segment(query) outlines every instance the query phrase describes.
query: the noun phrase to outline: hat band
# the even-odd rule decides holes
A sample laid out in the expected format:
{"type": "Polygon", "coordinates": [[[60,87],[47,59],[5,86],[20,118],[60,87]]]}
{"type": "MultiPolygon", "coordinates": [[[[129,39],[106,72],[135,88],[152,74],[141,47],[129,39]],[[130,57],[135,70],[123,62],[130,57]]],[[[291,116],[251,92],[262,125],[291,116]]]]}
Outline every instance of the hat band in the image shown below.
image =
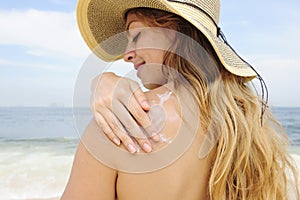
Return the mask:
{"type": "Polygon", "coordinates": [[[180,0],[167,0],[168,2],[179,3],[187,5],[192,7],[198,10],[199,10],[207,16],[214,24],[217,28],[218,29],[219,29],[218,25],[213,18],[214,17],[210,17],[212,16],[210,15],[203,9],[196,5],[192,3],[184,2],[180,0]]]}

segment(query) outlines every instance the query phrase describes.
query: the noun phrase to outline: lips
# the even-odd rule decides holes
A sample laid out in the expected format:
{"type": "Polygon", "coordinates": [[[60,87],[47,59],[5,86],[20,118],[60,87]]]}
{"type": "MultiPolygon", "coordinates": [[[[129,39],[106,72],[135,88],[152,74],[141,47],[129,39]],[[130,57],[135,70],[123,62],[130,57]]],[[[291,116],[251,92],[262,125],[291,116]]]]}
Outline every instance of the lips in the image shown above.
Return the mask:
{"type": "Polygon", "coordinates": [[[142,63],[135,64],[134,67],[137,71],[139,67],[145,64],[145,62],[140,62],[142,63]]]}

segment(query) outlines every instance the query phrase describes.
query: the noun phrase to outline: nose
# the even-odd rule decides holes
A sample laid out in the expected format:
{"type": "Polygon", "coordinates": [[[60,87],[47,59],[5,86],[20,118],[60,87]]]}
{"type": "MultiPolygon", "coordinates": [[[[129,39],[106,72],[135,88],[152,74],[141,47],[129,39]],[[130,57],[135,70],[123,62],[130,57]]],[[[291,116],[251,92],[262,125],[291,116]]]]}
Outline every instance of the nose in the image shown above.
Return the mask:
{"type": "Polygon", "coordinates": [[[133,61],[136,57],[136,53],[135,48],[133,44],[129,42],[127,45],[127,47],[124,54],[123,60],[126,62],[133,62],[133,61]]]}
{"type": "Polygon", "coordinates": [[[136,52],[133,50],[129,51],[126,51],[124,55],[123,60],[126,62],[133,62],[133,61],[136,57],[136,52]]]}

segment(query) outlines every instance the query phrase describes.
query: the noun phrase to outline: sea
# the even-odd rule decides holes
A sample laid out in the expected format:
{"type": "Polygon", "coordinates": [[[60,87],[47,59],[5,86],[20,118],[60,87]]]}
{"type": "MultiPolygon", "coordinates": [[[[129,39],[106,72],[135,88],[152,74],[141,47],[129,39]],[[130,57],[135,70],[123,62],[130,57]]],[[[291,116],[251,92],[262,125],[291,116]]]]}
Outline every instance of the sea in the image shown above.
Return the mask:
{"type": "MultiPolygon", "coordinates": [[[[75,124],[76,120],[74,116],[74,109],[67,107],[0,107],[0,200],[18,200],[41,199],[53,199],[59,197],[63,192],[70,174],[73,160],[82,129],[78,128],[75,124]]],[[[300,168],[300,108],[276,107],[272,109],[275,115],[286,130],[288,134],[290,142],[289,152],[300,168]]],[[[91,115],[88,110],[85,110],[85,119],[89,119],[91,115]]],[[[85,126],[86,121],[79,126],[85,126]]]]}

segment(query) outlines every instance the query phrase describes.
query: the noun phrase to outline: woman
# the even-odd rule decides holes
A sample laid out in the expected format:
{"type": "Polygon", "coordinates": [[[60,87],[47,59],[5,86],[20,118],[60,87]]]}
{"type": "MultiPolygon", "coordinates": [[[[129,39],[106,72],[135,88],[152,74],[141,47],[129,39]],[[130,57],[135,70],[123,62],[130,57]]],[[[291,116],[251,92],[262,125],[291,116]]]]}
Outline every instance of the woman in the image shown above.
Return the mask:
{"type": "MultiPolygon", "coordinates": [[[[247,83],[255,77],[261,78],[252,67],[238,56],[225,41],[218,39],[222,34],[217,26],[219,7],[219,1],[138,1],[122,3],[117,1],[107,1],[79,1],[78,8],[79,18],[84,12],[88,13],[86,20],[79,20],[82,33],[88,44],[93,50],[97,42],[101,48],[95,51],[101,59],[117,59],[123,50],[123,60],[133,63],[145,87],[151,89],[147,94],[148,99],[153,99],[155,105],[160,105],[160,111],[149,113],[157,129],[164,134],[159,136],[169,138],[173,143],[153,143],[153,150],[141,134],[124,138],[120,147],[97,145],[100,137],[99,129],[94,121],[90,123],[78,147],[70,179],[62,199],[227,199],[288,199],[290,192],[288,182],[289,177],[297,181],[297,173],[286,152],[287,144],[287,137],[279,124],[272,116],[264,100],[255,94],[247,83]],[[142,140],[143,148],[148,154],[141,153],[139,157],[122,151],[122,157],[116,157],[114,149],[127,148],[132,154],[138,150],[132,146],[135,138],[142,140]],[[120,43],[122,36],[105,40],[123,29],[128,29],[126,48],[120,43]],[[162,159],[151,160],[157,153],[169,148],[182,149],[181,153],[160,155],[162,159]],[[164,122],[159,129],[156,122],[161,113],[165,113],[164,122]],[[177,159],[167,161],[164,166],[156,165],[171,155],[177,159]],[[117,23],[116,16],[125,17],[125,23],[117,23]],[[118,48],[114,49],[110,44],[118,40],[118,48]],[[176,137],[181,137],[181,143],[187,142],[182,148],[176,137]],[[101,30],[96,27],[106,24],[106,29],[101,30]],[[133,162],[140,167],[129,166],[133,162]],[[153,164],[156,168],[146,168],[153,164]],[[145,170],[135,172],[145,166],[145,170]],[[191,137],[185,141],[183,136],[191,137]],[[149,31],[148,27],[156,27],[149,31]],[[145,161],[145,165],[137,160],[145,161]],[[181,37],[183,34],[189,37],[181,37]]],[[[112,131],[110,139],[123,138],[117,131],[112,131]]],[[[294,189],[295,198],[300,197],[297,184],[294,189]]]]}

